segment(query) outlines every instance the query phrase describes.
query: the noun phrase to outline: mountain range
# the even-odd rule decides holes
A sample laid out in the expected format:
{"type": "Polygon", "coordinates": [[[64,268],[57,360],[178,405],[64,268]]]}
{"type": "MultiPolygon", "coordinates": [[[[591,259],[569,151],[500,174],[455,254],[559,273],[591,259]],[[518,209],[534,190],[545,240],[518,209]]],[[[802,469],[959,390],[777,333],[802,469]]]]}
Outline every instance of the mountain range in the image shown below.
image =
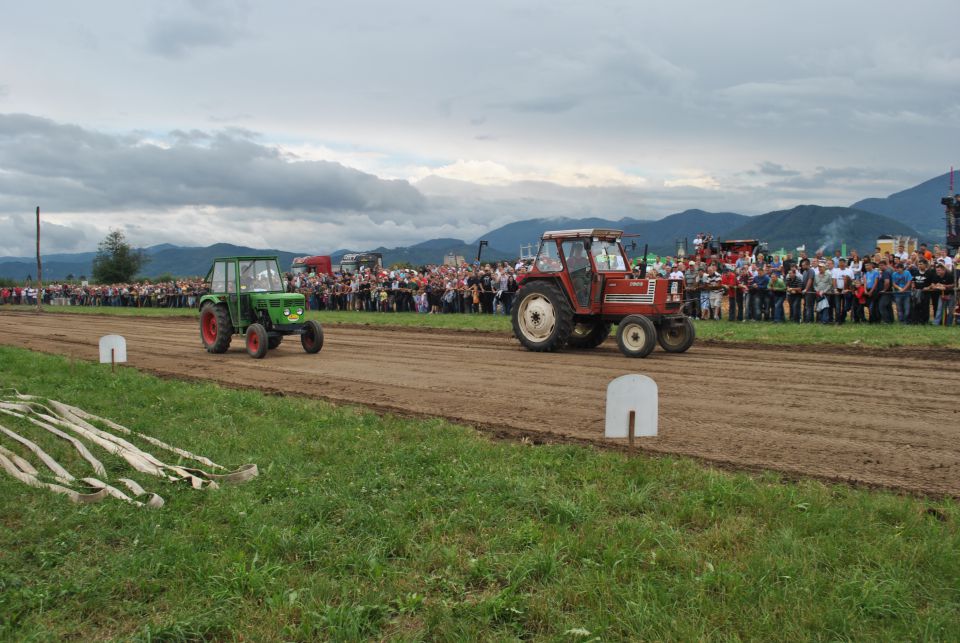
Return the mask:
{"type": "MultiPolygon", "coordinates": [[[[937,244],[943,240],[943,210],[939,199],[946,194],[949,176],[945,174],[884,198],[868,198],[846,207],[807,205],[751,216],[730,212],[710,212],[694,209],[670,215],[658,220],[549,217],[522,220],[491,230],[472,242],[451,238],[433,239],[403,247],[365,249],[383,254],[385,265],[400,263],[419,265],[441,262],[449,253],[474,260],[480,239],[488,241],[482,255],[484,260],[509,259],[518,257],[521,246],[537,243],[542,232],[553,229],[590,228],[612,228],[622,230],[636,238],[637,248],[631,248],[631,254],[641,253],[643,243],[653,253],[670,256],[676,252],[679,240],[692,238],[699,232],[709,232],[716,238],[764,240],[770,249],[784,248],[790,251],[803,244],[810,251],[820,248],[831,251],[845,245],[863,252],[871,251],[879,235],[906,235],[937,244]]],[[[285,270],[295,256],[323,253],[319,250],[298,252],[253,248],[221,243],[205,247],[180,247],[169,244],[160,244],[143,249],[150,259],[144,275],[204,275],[214,257],[249,254],[276,254],[285,270]]],[[[52,254],[44,257],[44,279],[89,276],[95,252],[52,254]]],[[[35,258],[0,257],[0,277],[20,280],[35,273],[35,258]]],[[[335,264],[350,250],[341,249],[331,253],[335,264]]],[[[635,240],[628,237],[627,246],[635,240]]]]}

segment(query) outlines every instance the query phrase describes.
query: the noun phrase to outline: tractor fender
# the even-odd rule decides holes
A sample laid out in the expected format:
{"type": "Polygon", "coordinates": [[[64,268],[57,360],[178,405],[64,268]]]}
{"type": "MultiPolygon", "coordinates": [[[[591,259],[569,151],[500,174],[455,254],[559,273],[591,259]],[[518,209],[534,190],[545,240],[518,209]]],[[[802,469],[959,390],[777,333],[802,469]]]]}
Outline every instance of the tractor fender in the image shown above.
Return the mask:
{"type": "Polygon", "coordinates": [[[555,284],[559,289],[567,302],[575,312],[576,306],[571,299],[568,290],[564,284],[563,280],[556,276],[543,276],[539,275],[535,276],[530,275],[526,277],[520,286],[520,289],[535,282],[543,282],[555,284]]]}
{"type": "Polygon", "coordinates": [[[201,297],[198,303],[198,308],[202,308],[208,302],[214,305],[226,302],[225,298],[221,296],[213,295],[209,294],[201,297]]]}

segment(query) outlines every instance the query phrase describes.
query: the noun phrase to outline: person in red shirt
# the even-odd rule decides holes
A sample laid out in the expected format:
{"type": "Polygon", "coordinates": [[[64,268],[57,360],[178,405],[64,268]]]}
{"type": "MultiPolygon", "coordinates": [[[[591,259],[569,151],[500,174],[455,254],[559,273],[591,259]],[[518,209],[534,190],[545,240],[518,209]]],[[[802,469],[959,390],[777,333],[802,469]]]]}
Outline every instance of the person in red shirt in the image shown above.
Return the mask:
{"type": "Polygon", "coordinates": [[[727,270],[724,271],[721,277],[721,285],[725,287],[728,301],[728,321],[742,321],[743,307],[742,291],[739,289],[737,276],[734,270],[727,270]]]}

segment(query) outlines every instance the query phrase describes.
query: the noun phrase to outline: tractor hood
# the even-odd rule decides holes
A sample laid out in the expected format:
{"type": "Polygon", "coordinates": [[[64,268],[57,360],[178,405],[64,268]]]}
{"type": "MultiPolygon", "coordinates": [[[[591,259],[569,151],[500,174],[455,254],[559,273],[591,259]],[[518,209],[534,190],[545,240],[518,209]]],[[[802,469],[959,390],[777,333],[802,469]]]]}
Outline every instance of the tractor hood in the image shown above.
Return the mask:
{"type": "Polygon", "coordinates": [[[303,295],[298,293],[250,293],[251,304],[255,311],[266,311],[274,324],[302,323],[305,311],[305,300],[303,295]]]}

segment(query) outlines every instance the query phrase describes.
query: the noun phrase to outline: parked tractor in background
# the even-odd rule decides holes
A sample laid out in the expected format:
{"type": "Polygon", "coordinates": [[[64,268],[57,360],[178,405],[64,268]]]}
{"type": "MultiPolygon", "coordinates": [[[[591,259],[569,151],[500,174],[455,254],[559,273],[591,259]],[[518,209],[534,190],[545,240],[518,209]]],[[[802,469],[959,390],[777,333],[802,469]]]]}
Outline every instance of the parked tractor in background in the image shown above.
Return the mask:
{"type": "Polygon", "coordinates": [[[758,239],[729,240],[719,241],[709,236],[704,242],[695,246],[694,258],[699,263],[707,264],[717,262],[728,269],[733,269],[742,252],[751,257],[758,255],[764,255],[767,251],[766,245],[758,239]]]}
{"type": "Polygon", "coordinates": [[[544,232],[531,272],[527,273],[515,298],[512,313],[513,334],[523,346],[532,351],[553,351],[566,347],[589,349],[599,346],[609,336],[613,324],[618,325],[617,342],[621,352],[628,357],[647,357],[658,342],[666,352],[679,353],[688,350],[695,338],[694,324],[683,312],[684,285],[682,280],[636,278],[629,268],[629,260],[621,243],[622,231],[601,229],[544,232]]]}
{"type": "Polygon", "coordinates": [[[204,348],[211,353],[224,353],[229,347],[234,334],[244,335],[246,350],[250,356],[258,359],[264,357],[269,349],[276,349],[286,335],[299,335],[303,349],[308,353],[317,353],[322,349],[324,337],[321,325],[316,320],[304,320],[305,304],[304,295],[297,293],[286,293],[276,256],[242,256],[215,259],[206,279],[210,291],[200,299],[200,335],[204,348]]]}

